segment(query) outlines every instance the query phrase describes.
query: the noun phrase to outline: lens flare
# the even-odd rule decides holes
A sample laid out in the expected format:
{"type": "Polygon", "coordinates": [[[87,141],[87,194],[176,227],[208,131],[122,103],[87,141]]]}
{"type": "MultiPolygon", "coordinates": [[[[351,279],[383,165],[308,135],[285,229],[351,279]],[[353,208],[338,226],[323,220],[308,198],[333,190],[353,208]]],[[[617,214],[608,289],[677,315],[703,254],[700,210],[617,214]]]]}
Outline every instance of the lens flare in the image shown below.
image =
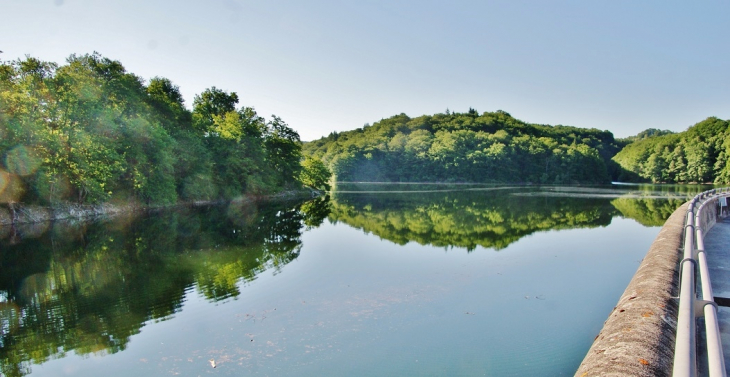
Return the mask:
{"type": "Polygon", "coordinates": [[[9,183],[11,179],[11,175],[5,171],[1,169],[0,170],[0,196],[3,196],[2,195],[9,183]]]}
{"type": "Polygon", "coordinates": [[[17,175],[11,174],[0,169],[0,203],[18,202],[23,196],[25,189],[22,180],[17,175]]]}
{"type": "Polygon", "coordinates": [[[237,226],[242,227],[250,226],[256,220],[257,212],[257,207],[253,203],[242,201],[232,201],[229,205],[226,214],[229,220],[233,222],[237,226]]]}
{"type": "Polygon", "coordinates": [[[5,160],[6,169],[10,172],[22,176],[26,176],[34,173],[36,169],[40,166],[41,160],[35,155],[31,149],[21,145],[19,145],[7,152],[5,160]]]}

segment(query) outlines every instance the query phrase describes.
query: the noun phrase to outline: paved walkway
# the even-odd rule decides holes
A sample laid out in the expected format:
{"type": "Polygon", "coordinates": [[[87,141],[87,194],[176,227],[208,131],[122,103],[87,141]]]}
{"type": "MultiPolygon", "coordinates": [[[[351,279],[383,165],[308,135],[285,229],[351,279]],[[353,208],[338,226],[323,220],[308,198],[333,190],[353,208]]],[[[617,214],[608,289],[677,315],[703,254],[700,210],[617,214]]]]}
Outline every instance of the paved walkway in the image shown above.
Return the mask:
{"type": "MultiPolygon", "coordinates": [[[[714,297],[730,299],[730,216],[719,220],[704,237],[704,244],[707,255],[714,297]]],[[[719,323],[725,359],[726,370],[730,376],[730,307],[719,306],[719,323]]],[[[698,355],[700,367],[700,375],[706,375],[706,371],[704,371],[704,353],[701,349],[698,355]]],[[[702,331],[697,332],[700,334],[704,332],[704,326],[702,331]]]]}

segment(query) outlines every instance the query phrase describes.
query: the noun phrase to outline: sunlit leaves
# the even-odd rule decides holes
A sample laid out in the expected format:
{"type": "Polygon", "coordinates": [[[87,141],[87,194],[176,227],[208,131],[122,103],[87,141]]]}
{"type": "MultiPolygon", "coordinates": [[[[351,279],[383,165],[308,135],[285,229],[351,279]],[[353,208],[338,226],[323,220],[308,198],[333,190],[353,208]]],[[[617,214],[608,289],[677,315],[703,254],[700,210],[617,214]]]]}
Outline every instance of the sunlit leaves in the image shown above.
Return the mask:
{"type": "Polygon", "coordinates": [[[299,177],[299,181],[305,185],[313,188],[328,191],[330,188],[329,182],[331,178],[332,174],[321,160],[307,156],[302,163],[302,168],[299,177]]]}
{"type": "Polygon", "coordinates": [[[213,124],[210,131],[217,136],[223,138],[223,139],[239,141],[243,135],[243,131],[241,125],[241,121],[239,113],[235,111],[230,111],[221,115],[213,114],[213,124]]]}
{"type": "Polygon", "coordinates": [[[215,131],[212,129],[214,122],[214,116],[221,116],[226,113],[235,111],[235,107],[239,100],[236,92],[228,93],[215,87],[211,87],[199,95],[196,95],[193,104],[193,126],[199,131],[205,133],[215,131]]]}
{"type": "Polygon", "coordinates": [[[476,182],[603,183],[610,180],[605,163],[619,150],[610,132],[561,126],[545,126],[524,123],[503,112],[477,114],[475,110],[465,114],[454,113],[438,114],[411,119],[404,114],[385,119],[366,128],[336,134],[305,144],[305,153],[322,159],[332,170],[338,181],[407,181],[416,182],[431,181],[476,182]]]}
{"type": "MultiPolygon", "coordinates": [[[[716,118],[709,118],[678,134],[674,134],[661,131],[657,132],[645,131],[645,136],[638,137],[636,141],[627,146],[613,158],[627,171],[635,174],[637,178],[654,182],[680,183],[695,182],[707,182],[726,183],[730,182],[730,175],[728,171],[727,157],[730,150],[730,145],[727,141],[730,137],[730,123],[716,118]]],[[[633,178],[627,175],[627,179],[633,178]]]]}
{"type": "Polygon", "coordinates": [[[237,108],[238,96],[213,87],[196,96],[192,113],[185,108],[180,90],[169,79],[154,77],[146,87],[143,79],[127,71],[121,63],[95,54],[71,55],[63,67],[31,58],[0,64],[0,161],[4,170],[14,177],[12,200],[31,202],[52,203],[61,201],[96,202],[111,200],[136,201],[151,204],[169,204],[181,200],[229,199],[250,193],[257,194],[269,193],[285,186],[296,186],[301,160],[299,135],[276,116],[269,124],[250,107],[237,108]]]}

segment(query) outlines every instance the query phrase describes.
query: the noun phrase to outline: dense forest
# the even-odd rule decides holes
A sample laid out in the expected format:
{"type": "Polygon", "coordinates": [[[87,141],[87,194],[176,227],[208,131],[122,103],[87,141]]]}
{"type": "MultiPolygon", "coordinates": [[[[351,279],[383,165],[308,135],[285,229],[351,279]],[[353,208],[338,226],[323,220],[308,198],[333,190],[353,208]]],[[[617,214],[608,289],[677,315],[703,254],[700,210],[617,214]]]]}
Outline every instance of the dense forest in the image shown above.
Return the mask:
{"type": "Polygon", "coordinates": [[[95,54],[81,56],[71,55],[62,66],[30,58],[0,63],[0,152],[5,170],[0,169],[0,202],[19,202],[49,204],[60,202],[92,203],[110,201],[125,203],[134,201],[146,204],[169,204],[181,201],[228,199],[247,194],[266,194],[307,185],[324,188],[329,177],[323,163],[310,159],[302,160],[300,136],[276,115],[267,121],[251,107],[239,106],[238,94],[211,87],[195,97],[191,111],[185,107],[179,88],[168,79],[155,77],[148,82],[126,70],[121,63],[95,54]]]}
{"type": "Polygon", "coordinates": [[[674,132],[667,130],[663,130],[652,128],[650,128],[640,132],[636,135],[632,136],[622,139],[617,140],[624,145],[637,141],[653,137],[674,134],[674,132]]]}
{"type": "Polygon", "coordinates": [[[474,108],[465,113],[445,113],[411,118],[404,114],[394,116],[356,130],[339,133],[334,132],[324,138],[304,144],[304,153],[322,160],[329,166],[338,181],[485,182],[580,183],[608,183],[617,173],[617,166],[610,160],[622,147],[609,131],[571,127],[530,124],[514,118],[504,111],[478,113],[474,108]]]}
{"type": "Polygon", "coordinates": [[[640,139],[628,145],[613,158],[621,167],[623,172],[618,178],[624,181],[643,181],[675,183],[700,182],[730,183],[730,166],[728,162],[730,155],[730,122],[716,118],[711,117],[678,134],[665,133],[640,139]]]}
{"type": "Polygon", "coordinates": [[[351,131],[341,132],[302,145],[298,133],[274,114],[268,121],[251,107],[239,106],[238,94],[211,87],[195,97],[190,110],[185,105],[179,88],[166,78],[156,77],[148,81],[126,71],[121,63],[95,54],[70,56],[64,66],[31,58],[0,63],[0,191],[0,202],[51,204],[62,202],[93,203],[103,202],[157,204],[234,198],[246,194],[260,195],[305,186],[327,190],[332,173],[336,181],[403,182],[543,183],[548,184],[607,183],[611,180],[665,182],[730,182],[730,168],[727,163],[730,152],[729,122],[712,117],[679,134],[651,128],[627,139],[614,139],[612,132],[557,125],[553,126],[525,123],[502,111],[478,113],[474,108],[465,113],[451,112],[410,118],[403,113],[351,131]]]}

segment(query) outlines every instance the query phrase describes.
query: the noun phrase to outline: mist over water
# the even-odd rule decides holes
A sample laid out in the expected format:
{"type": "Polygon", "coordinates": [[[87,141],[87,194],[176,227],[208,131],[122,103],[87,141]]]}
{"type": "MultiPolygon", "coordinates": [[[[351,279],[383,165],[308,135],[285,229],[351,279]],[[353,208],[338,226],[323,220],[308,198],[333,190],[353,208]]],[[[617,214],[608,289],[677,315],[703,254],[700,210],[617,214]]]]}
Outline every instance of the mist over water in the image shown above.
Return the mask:
{"type": "Polygon", "coordinates": [[[0,228],[0,367],[6,376],[218,374],[231,375],[572,375],[666,218],[686,199],[705,188],[697,186],[650,186],[559,187],[427,184],[407,185],[339,184],[331,196],[303,203],[271,203],[180,209],[81,224],[60,222],[0,228]]]}

